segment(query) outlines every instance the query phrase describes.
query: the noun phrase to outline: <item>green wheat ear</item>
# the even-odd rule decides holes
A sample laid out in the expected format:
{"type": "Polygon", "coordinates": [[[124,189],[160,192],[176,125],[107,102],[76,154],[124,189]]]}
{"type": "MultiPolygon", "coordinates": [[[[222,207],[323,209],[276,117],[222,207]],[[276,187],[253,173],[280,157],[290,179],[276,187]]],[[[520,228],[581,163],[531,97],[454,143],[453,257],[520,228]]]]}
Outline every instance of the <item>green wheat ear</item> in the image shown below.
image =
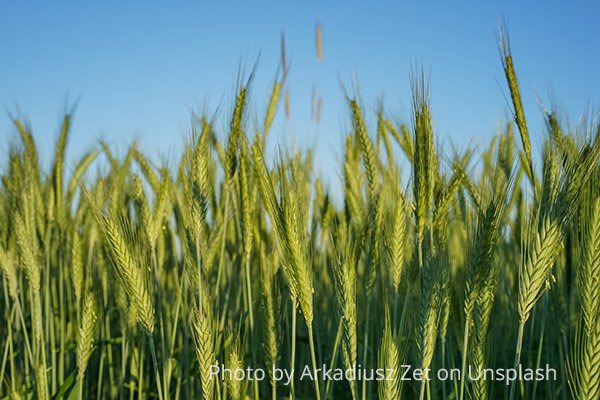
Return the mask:
{"type": "Polygon", "coordinates": [[[350,100],[350,106],[352,113],[354,127],[358,143],[359,143],[365,166],[367,176],[369,191],[369,195],[373,198],[378,190],[379,180],[378,171],[375,152],[371,140],[368,135],[362,111],[357,101],[353,99],[354,100],[350,100]]]}
{"type": "Polygon", "coordinates": [[[598,313],[600,309],[600,291],[598,285],[600,281],[600,196],[594,202],[592,207],[591,217],[586,227],[586,236],[585,243],[583,247],[583,261],[578,273],[578,282],[581,292],[581,302],[582,316],[586,332],[592,332],[598,318],[598,313]]]}
{"type": "Polygon", "coordinates": [[[396,293],[399,293],[402,275],[405,265],[405,254],[407,234],[406,205],[403,195],[399,194],[395,200],[394,212],[392,222],[391,229],[388,230],[389,233],[386,239],[388,252],[390,257],[392,266],[391,271],[392,285],[396,293]]]}
{"type": "Polygon", "coordinates": [[[122,236],[114,219],[104,216],[102,222],[105,236],[116,264],[118,275],[121,279],[131,302],[134,304],[138,320],[146,332],[152,336],[154,329],[154,306],[151,297],[146,288],[146,283],[141,269],[137,264],[127,245],[122,236]]]}
{"type": "MultiPolygon", "coordinates": [[[[237,369],[242,369],[244,368],[242,356],[239,341],[238,343],[239,337],[238,339],[234,339],[234,343],[230,344],[229,349],[226,356],[226,367],[231,369],[235,371],[237,369]]],[[[227,383],[227,389],[232,400],[238,400],[243,399],[243,387],[244,381],[234,378],[230,380],[228,376],[227,383]]]]}
{"type": "Polygon", "coordinates": [[[82,382],[90,358],[94,350],[94,343],[96,324],[98,317],[98,308],[94,294],[92,292],[88,292],[85,297],[83,308],[82,319],[80,324],[77,345],[78,375],[78,379],[82,382]]]}
{"type": "Polygon", "coordinates": [[[415,203],[415,217],[417,229],[417,239],[420,244],[423,241],[426,227],[430,220],[430,214],[432,210],[435,180],[437,173],[437,163],[434,145],[433,129],[431,121],[430,108],[428,101],[428,88],[423,71],[412,80],[414,124],[414,146],[415,144],[413,167],[413,195],[415,203]]]}
{"type": "Polygon", "coordinates": [[[72,277],[71,275],[72,280],[73,288],[77,304],[80,304],[82,294],[84,287],[84,264],[82,252],[82,246],[80,237],[77,232],[73,232],[72,237],[71,261],[72,277]]]}
{"type": "Polygon", "coordinates": [[[154,330],[154,307],[153,302],[147,288],[143,273],[132,253],[121,232],[113,215],[105,215],[88,192],[84,193],[93,210],[95,218],[99,224],[109,250],[114,260],[114,265],[118,276],[123,284],[130,301],[133,305],[139,322],[148,335],[152,335],[154,330]]]}
{"type": "Polygon", "coordinates": [[[9,295],[13,301],[17,301],[19,292],[19,288],[17,274],[17,265],[12,254],[12,252],[10,253],[5,250],[0,245],[0,271],[5,278],[8,284],[9,295]]]}
{"type": "Polygon", "coordinates": [[[278,106],[281,93],[281,89],[283,85],[282,81],[275,80],[272,87],[271,94],[268,105],[266,110],[265,115],[263,126],[264,139],[265,141],[270,131],[272,125],[275,118],[277,107],[278,106]]]}
{"type": "Polygon", "coordinates": [[[520,91],[514,66],[510,46],[509,38],[505,28],[501,28],[500,33],[499,47],[501,53],[502,63],[509,88],[514,109],[514,118],[520,133],[526,162],[527,173],[533,183],[534,175],[531,147],[528,129],[523,108],[520,91]]]}
{"type": "Polygon", "coordinates": [[[584,226],[583,255],[582,262],[578,271],[577,280],[581,305],[581,318],[582,322],[579,326],[576,338],[576,344],[573,350],[573,361],[574,367],[570,382],[573,391],[577,398],[584,399],[591,399],[600,396],[600,318],[598,318],[598,310],[600,306],[600,297],[598,293],[598,281],[600,277],[600,198],[596,194],[597,189],[593,188],[592,192],[596,196],[588,206],[589,213],[583,212],[581,216],[587,217],[584,226]]]}
{"type": "Polygon", "coordinates": [[[194,349],[196,354],[200,370],[200,377],[202,398],[206,400],[211,399],[213,391],[214,381],[210,376],[210,367],[215,364],[215,357],[213,347],[213,328],[209,319],[209,314],[201,308],[192,311],[190,324],[195,345],[194,349]]]}
{"type": "Polygon", "coordinates": [[[392,400],[401,398],[402,387],[401,372],[401,357],[396,338],[392,331],[389,312],[386,312],[383,332],[378,359],[378,368],[382,368],[385,372],[386,379],[380,381],[378,390],[380,399],[387,400],[392,400]]]}

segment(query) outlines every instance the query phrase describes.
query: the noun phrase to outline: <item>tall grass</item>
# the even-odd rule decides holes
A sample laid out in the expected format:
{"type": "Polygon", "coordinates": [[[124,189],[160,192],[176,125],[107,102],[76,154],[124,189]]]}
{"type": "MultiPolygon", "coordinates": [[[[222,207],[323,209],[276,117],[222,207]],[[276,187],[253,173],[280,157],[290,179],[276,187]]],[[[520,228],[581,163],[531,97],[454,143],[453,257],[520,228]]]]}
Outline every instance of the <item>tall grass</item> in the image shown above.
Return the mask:
{"type": "MultiPolygon", "coordinates": [[[[1,164],[0,273],[2,284],[0,300],[0,398],[306,399],[427,399],[566,398],[597,399],[600,393],[600,126],[596,121],[570,131],[553,112],[546,113],[547,132],[536,133],[543,151],[537,158],[525,117],[515,67],[505,33],[501,34],[500,52],[522,145],[516,145],[511,122],[484,147],[450,151],[438,145],[427,77],[421,72],[411,74],[412,119],[405,124],[393,122],[382,105],[372,117],[359,99],[347,97],[351,129],[340,152],[341,193],[333,193],[314,172],[311,151],[281,151],[273,158],[269,133],[275,129],[282,95],[288,117],[287,60],[282,54],[281,76],[275,77],[260,121],[253,119],[252,77],[238,84],[229,117],[195,116],[180,159],[158,165],[133,143],[123,154],[102,142],[70,167],[66,156],[73,115],[63,118],[50,168],[40,165],[34,134],[24,120],[14,119],[16,136],[1,164]],[[540,368],[548,365],[558,371],[556,380],[506,382],[469,379],[469,370],[480,368],[540,368]],[[305,367],[313,374],[324,367],[366,371],[391,368],[391,380],[348,379],[324,380],[323,371],[301,379],[305,367]],[[215,367],[264,369],[264,380],[212,374],[215,367]],[[404,364],[430,371],[427,379],[401,380],[404,364]],[[455,379],[437,379],[440,368],[461,372],[455,379]],[[296,372],[290,381],[273,373],[273,367],[296,372]]],[[[316,28],[318,62],[323,56],[321,25],[316,28]]]]}

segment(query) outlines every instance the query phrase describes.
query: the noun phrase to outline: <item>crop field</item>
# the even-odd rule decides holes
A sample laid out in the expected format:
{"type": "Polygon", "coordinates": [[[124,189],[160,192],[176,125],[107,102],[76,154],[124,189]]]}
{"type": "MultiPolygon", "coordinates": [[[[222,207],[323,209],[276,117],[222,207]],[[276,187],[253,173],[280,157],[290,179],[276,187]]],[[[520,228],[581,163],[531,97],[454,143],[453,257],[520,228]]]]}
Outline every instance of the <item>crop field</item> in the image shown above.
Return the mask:
{"type": "Polygon", "coordinates": [[[41,165],[34,134],[24,120],[15,117],[13,142],[0,161],[0,398],[23,399],[356,399],[600,399],[600,125],[594,117],[568,128],[555,110],[544,110],[545,132],[535,132],[542,145],[532,146],[508,39],[501,37],[499,48],[513,120],[483,148],[441,149],[432,124],[429,84],[423,72],[411,73],[412,119],[398,124],[383,110],[370,115],[358,97],[347,95],[349,129],[340,161],[342,193],[331,193],[314,168],[312,150],[267,152],[273,122],[286,106],[285,58],[261,117],[250,114],[252,78],[239,80],[229,115],[198,115],[179,159],[164,165],[146,156],[134,142],[123,155],[102,142],[68,167],[65,158],[73,115],[65,114],[51,165],[41,165]]]}

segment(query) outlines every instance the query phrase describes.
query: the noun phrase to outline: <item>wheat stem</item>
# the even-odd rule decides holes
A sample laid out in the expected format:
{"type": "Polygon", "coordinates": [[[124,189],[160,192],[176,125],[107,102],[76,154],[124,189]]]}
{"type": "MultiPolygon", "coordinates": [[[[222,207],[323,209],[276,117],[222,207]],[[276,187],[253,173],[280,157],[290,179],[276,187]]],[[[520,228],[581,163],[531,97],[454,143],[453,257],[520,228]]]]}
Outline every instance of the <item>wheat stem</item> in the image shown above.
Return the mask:
{"type": "MultiPolygon", "coordinates": [[[[518,368],[520,363],[523,341],[524,329],[525,325],[525,321],[520,321],[519,324],[517,340],[515,355],[514,368],[518,368]]],[[[511,385],[509,399],[512,400],[514,399],[516,387],[516,379],[511,385]]]]}

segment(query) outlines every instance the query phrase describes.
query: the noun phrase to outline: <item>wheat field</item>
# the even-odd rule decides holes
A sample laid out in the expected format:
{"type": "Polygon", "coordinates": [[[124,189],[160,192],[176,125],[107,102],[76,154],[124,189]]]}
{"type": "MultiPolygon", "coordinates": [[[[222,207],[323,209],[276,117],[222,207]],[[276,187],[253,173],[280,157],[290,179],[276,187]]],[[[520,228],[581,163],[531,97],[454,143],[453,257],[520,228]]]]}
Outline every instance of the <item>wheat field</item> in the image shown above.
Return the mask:
{"type": "Polygon", "coordinates": [[[508,39],[502,35],[499,48],[514,119],[484,147],[450,151],[439,148],[434,132],[428,81],[422,73],[411,74],[412,120],[396,124],[383,109],[369,116],[358,97],[347,96],[348,119],[352,123],[342,151],[340,203],[313,168],[313,152],[281,149],[276,157],[267,157],[270,130],[281,107],[289,114],[285,55],[262,119],[249,117],[251,78],[239,81],[229,116],[197,116],[180,159],[171,165],[155,163],[133,143],[122,156],[102,142],[67,168],[65,156],[73,115],[65,114],[50,166],[40,165],[34,134],[24,120],[14,118],[15,138],[1,164],[0,205],[0,398],[73,399],[445,399],[600,399],[600,124],[592,119],[572,129],[564,126],[557,111],[543,111],[547,130],[535,133],[541,140],[539,155],[532,146],[508,39]]]}

